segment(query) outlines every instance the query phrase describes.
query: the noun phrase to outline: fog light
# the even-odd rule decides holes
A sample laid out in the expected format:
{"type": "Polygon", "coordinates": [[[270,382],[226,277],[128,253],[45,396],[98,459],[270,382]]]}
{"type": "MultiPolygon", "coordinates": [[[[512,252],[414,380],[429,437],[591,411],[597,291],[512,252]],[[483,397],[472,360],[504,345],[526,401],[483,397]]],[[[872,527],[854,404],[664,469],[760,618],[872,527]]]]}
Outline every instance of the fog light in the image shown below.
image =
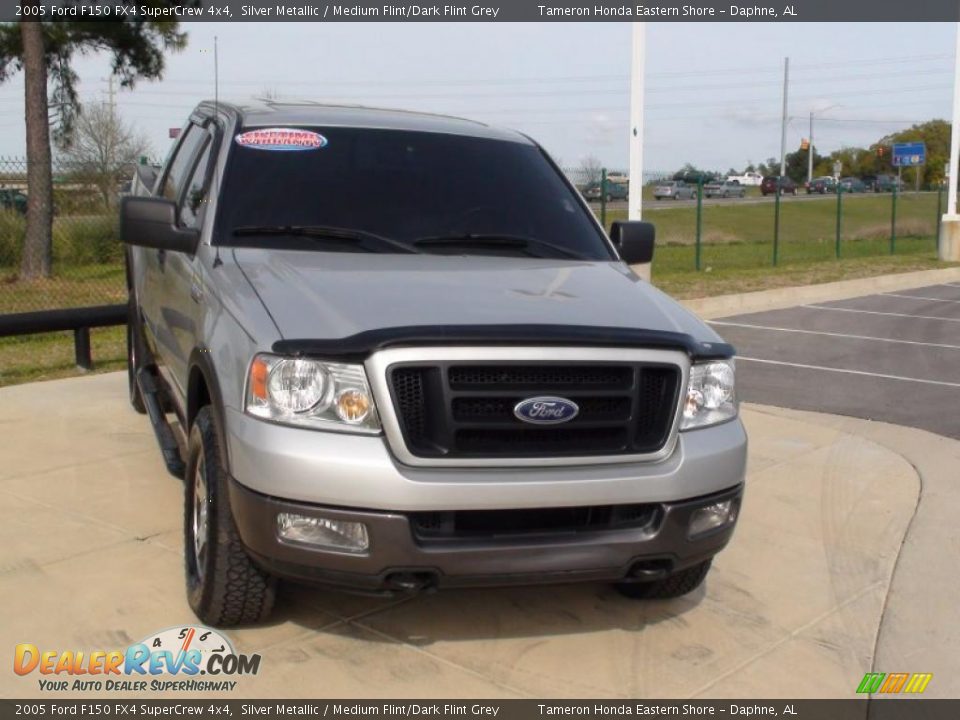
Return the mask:
{"type": "Polygon", "coordinates": [[[359,390],[351,388],[343,391],[338,394],[336,401],[336,411],[339,418],[345,422],[351,424],[357,424],[363,422],[369,414],[372,404],[368,396],[363,392],[359,390]]]}
{"type": "Polygon", "coordinates": [[[736,519],[738,507],[736,499],[730,499],[703,507],[695,511],[692,515],[689,528],[688,537],[692,538],[733,523],[736,519]]]}
{"type": "Polygon", "coordinates": [[[309,517],[291,513],[278,513],[277,518],[277,533],[281,540],[292,543],[351,552],[365,552],[370,545],[366,525],[362,523],[338,520],[321,517],[309,517]]]}

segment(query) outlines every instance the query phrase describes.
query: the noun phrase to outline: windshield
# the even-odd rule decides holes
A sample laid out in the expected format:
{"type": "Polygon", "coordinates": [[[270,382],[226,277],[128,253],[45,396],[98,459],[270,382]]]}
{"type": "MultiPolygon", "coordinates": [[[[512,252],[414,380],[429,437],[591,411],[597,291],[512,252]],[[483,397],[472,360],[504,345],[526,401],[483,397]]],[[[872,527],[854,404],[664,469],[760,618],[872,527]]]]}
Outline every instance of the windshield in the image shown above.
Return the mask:
{"type": "Polygon", "coordinates": [[[402,252],[404,246],[427,252],[563,257],[609,260],[613,257],[602,234],[559,174],[536,146],[524,143],[437,133],[358,128],[316,128],[301,128],[320,134],[326,143],[304,149],[250,147],[235,141],[225,173],[216,243],[227,245],[342,252],[402,252]],[[337,233],[352,232],[384,239],[379,243],[336,242],[322,237],[317,228],[335,228],[337,233]],[[526,243],[483,242],[481,238],[526,238],[526,243]],[[437,243],[436,238],[465,239],[462,243],[437,243]],[[298,228],[294,233],[283,233],[282,228],[298,228]],[[433,241],[418,245],[426,237],[433,241]]]}

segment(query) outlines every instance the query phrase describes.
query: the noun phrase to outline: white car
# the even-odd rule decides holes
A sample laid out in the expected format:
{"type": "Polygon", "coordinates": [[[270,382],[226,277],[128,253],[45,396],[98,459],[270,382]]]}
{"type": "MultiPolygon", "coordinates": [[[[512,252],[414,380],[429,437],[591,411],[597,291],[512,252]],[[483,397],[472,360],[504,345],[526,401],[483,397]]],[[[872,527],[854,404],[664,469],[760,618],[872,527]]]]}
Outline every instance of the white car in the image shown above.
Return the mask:
{"type": "Polygon", "coordinates": [[[762,174],[755,172],[746,172],[741,175],[731,175],[727,177],[727,182],[747,186],[760,186],[762,181],[762,174]]]}

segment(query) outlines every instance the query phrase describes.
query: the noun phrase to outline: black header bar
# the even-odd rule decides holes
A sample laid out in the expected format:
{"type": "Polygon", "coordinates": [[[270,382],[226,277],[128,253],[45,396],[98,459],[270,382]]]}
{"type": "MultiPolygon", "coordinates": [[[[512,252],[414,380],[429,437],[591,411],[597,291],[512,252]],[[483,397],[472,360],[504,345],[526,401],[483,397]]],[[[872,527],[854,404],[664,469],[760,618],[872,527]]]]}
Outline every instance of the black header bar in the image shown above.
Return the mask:
{"type": "Polygon", "coordinates": [[[743,0],[707,0],[636,2],[601,0],[574,2],[567,0],[486,0],[432,4],[429,0],[419,2],[356,0],[341,2],[322,0],[200,0],[179,5],[131,0],[41,0],[37,6],[22,8],[17,0],[0,0],[0,21],[48,20],[164,19],[185,22],[244,22],[248,21],[291,22],[610,22],[650,21],[687,22],[899,22],[960,21],[960,4],[955,0],[925,0],[911,3],[900,0],[758,0],[748,3],[743,0]]]}

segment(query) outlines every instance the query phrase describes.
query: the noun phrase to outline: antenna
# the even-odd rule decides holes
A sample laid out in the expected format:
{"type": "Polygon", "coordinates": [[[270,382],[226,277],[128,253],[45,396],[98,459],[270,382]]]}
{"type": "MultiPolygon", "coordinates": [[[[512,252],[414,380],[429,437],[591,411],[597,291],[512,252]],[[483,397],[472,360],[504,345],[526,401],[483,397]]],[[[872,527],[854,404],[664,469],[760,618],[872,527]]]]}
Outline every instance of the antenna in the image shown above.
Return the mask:
{"type": "Polygon", "coordinates": [[[219,88],[218,65],[218,37],[214,35],[214,100],[215,110],[218,114],[219,88]]]}
{"type": "MultiPolygon", "coordinates": [[[[214,39],[214,107],[215,111],[214,124],[215,130],[219,123],[219,84],[218,61],[218,38],[215,34],[214,39]]],[[[211,191],[219,192],[218,175],[219,157],[215,157],[214,160],[213,176],[211,186],[211,191]]],[[[219,244],[215,246],[215,256],[213,264],[214,268],[218,267],[223,264],[220,257],[219,244]]]]}

